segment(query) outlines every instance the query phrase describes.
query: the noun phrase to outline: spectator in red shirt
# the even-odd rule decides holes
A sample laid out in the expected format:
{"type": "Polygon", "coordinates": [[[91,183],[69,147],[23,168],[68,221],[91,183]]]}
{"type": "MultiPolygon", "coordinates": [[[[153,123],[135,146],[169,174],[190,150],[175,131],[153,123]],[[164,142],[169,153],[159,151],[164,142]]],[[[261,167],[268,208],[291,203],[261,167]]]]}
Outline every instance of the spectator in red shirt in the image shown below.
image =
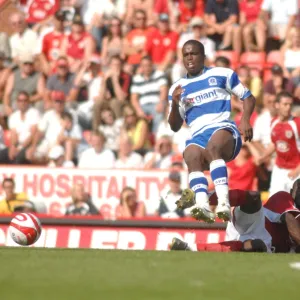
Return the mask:
{"type": "Polygon", "coordinates": [[[151,56],[154,63],[159,69],[165,71],[174,61],[176,52],[176,48],[178,39],[178,34],[175,32],[170,30],[169,21],[169,16],[166,14],[162,14],[159,16],[158,29],[154,30],[152,34],[147,37],[146,49],[146,53],[151,56]]]}
{"type": "Polygon", "coordinates": [[[129,32],[125,38],[124,43],[124,53],[127,57],[127,63],[131,66],[137,67],[141,61],[143,51],[144,51],[147,39],[147,37],[153,29],[146,26],[147,22],[147,17],[146,13],[142,10],[137,10],[134,15],[134,21],[133,19],[134,28],[129,32]]]}
{"type": "MultiPolygon", "coordinates": [[[[128,98],[130,89],[131,81],[131,76],[123,71],[123,62],[119,55],[111,57],[109,68],[105,73],[102,81],[100,90],[96,105],[101,106],[103,102],[108,101],[118,119],[122,114],[122,107],[128,98]]],[[[95,107],[95,111],[99,111],[99,108],[95,107]]]]}
{"type": "Polygon", "coordinates": [[[244,43],[244,47],[246,51],[264,51],[266,38],[266,32],[263,26],[263,22],[257,17],[259,17],[262,0],[242,0],[239,5],[240,5],[240,24],[242,27],[242,33],[244,43]],[[254,40],[254,36],[257,43],[255,46],[254,40]]]}
{"type": "Polygon", "coordinates": [[[186,31],[188,25],[192,18],[196,16],[201,17],[204,15],[204,1],[202,0],[180,0],[179,7],[178,6],[179,12],[179,18],[180,28],[182,31],[186,31]]]}
{"type": "Polygon", "coordinates": [[[28,15],[26,21],[27,21],[29,25],[33,25],[39,23],[39,26],[42,23],[47,22],[52,15],[58,10],[60,4],[60,0],[28,0],[26,5],[27,15],[28,15]]]}
{"type": "Polygon", "coordinates": [[[75,15],[72,26],[71,27],[71,31],[70,35],[66,36],[62,44],[61,50],[63,55],[67,56],[70,64],[71,70],[74,72],[78,70],[82,66],[83,62],[88,60],[91,55],[95,52],[96,46],[95,42],[91,35],[86,31],[82,20],[80,15],[75,15]]]}
{"type": "Polygon", "coordinates": [[[63,11],[56,11],[53,22],[54,27],[53,31],[49,32],[43,37],[41,42],[42,52],[40,56],[41,66],[42,69],[45,74],[49,75],[54,68],[54,64],[60,55],[61,46],[64,38],[64,27],[65,15],[63,11]]]}
{"type": "Polygon", "coordinates": [[[228,168],[229,182],[229,187],[230,189],[253,190],[254,186],[254,183],[256,175],[256,170],[257,168],[255,164],[248,148],[246,144],[244,144],[241,149],[237,157],[232,161],[227,164],[228,168]]]}

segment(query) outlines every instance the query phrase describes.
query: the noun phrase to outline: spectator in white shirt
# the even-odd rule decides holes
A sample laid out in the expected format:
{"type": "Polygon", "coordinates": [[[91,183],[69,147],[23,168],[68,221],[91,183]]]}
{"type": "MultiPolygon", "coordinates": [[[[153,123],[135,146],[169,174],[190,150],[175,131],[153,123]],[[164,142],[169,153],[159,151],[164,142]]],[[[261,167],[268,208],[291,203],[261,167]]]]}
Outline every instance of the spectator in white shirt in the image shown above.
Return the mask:
{"type": "Polygon", "coordinates": [[[125,169],[129,168],[131,169],[138,168],[142,168],[143,166],[143,157],[139,154],[135,152],[132,151],[133,144],[132,143],[131,139],[125,134],[123,134],[120,138],[120,149],[118,153],[118,158],[116,162],[115,167],[121,169],[125,169]]]}
{"type": "MultiPolygon", "coordinates": [[[[37,133],[35,134],[33,142],[31,146],[27,151],[27,157],[30,161],[34,160],[45,161],[51,148],[57,145],[59,137],[63,128],[62,123],[62,116],[65,111],[65,102],[66,98],[64,93],[61,91],[53,91],[51,94],[51,99],[53,104],[53,108],[45,113],[39,123],[37,133]]],[[[73,133],[71,136],[73,137],[73,133]]]]}
{"type": "Polygon", "coordinates": [[[104,149],[105,139],[104,133],[99,132],[93,132],[90,140],[91,148],[84,151],[81,155],[79,159],[78,168],[103,169],[109,169],[114,167],[115,163],[115,156],[112,151],[108,149],[104,149]]]}
{"type": "Polygon", "coordinates": [[[262,18],[265,24],[265,30],[269,29],[269,33],[270,37],[278,39],[282,42],[288,35],[289,31],[294,25],[296,20],[296,16],[298,12],[298,5],[297,0],[264,0],[261,7],[262,13],[262,18]]]}
{"type": "Polygon", "coordinates": [[[38,110],[30,106],[29,95],[27,92],[23,91],[18,94],[17,99],[17,110],[10,115],[8,121],[8,125],[10,132],[10,146],[1,152],[0,157],[1,155],[0,161],[3,161],[5,155],[7,163],[24,164],[29,163],[25,156],[26,151],[28,147],[32,144],[33,138],[36,133],[37,129],[37,125],[39,121],[40,117],[38,110]]]}
{"type": "Polygon", "coordinates": [[[77,109],[78,119],[79,123],[84,130],[91,130],[92,128],[93,112],[94,108],[94,104],[99,93],[101,85],[102,79],[102,75],[100,74],[101,68],[101,61],[100,56],[94,55],[90,57],[88,62],[83,65],[76,77],[75,82],[79,84],[76,88],[86,87],[88,95],[86,101],[80,103],[77,109]]]}
{"type": "Polygon", "coordinates": [[[10,38],[11,56],[14,62],[18,63],[18,58],[21,54],[28,53],[32,55],[37,54],[38,44],[38,37],[36,32],[31,29],[27,27],[27,25],[24,14],[20,12],[11,14],[10,21],[14,34],[10,38]]]}
{"type": "Polygon", "coordinates": [[[111,107],[107,104],[103,104],[102,106],[97,106],[97,109],[101,110],[100,111],[100,120],[95,119],[95,130],[99,130],[100,131],[104,134],[106,139],[105,148],[113,151],[116,153],[119,149],[120,148],[119,143],[119,138],[121,133],[121,129],[124,123],[124,120],[120,118],[116,120],[116,116],[114,112],[111,107]]]}
{"type": "Polygon", "coordinates": [[[170,137],[168,136],[162,136],[161,138],[156,141],[155,148],[154,152],[148,152],[145,156],[144,160],[145,164],[145,169],[158,168],[163,169],[167,169],[171,167],[172,163],[172,141],[170,137]]]}

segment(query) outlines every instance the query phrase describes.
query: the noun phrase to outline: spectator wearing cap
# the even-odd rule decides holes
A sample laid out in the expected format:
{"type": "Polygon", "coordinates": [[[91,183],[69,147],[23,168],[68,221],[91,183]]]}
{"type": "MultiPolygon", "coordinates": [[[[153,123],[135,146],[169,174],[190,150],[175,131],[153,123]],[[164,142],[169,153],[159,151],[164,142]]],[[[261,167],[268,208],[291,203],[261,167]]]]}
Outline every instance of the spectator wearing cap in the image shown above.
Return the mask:
{"type": "Polygon", "coordinates": [[[20,12],[16,12],[18,13],[13,13],[10,17],[10,21],[14,34],[10,37],[10,41],[11,57],[15,63],[19,63],[19,56],[24,54],[24,53],[33,55],[37,54],[38,44],[38,38],[37,33],[28,27],[25,18],[24,14],[20,12]]]}
{"type": "Polygon", "coordinates": [[[4,57],[6,58],[10,58],[11,56],[11,51],[9,41],[8,35],[4,32],[1,32],[0,30],[0,52],[2,52],[4,57]]]}
{"type": "Polygon", "coordinates": [[[45,82],[44,78],[40,73],[35,70],[34,63],[34,59],[32,55],[28,53],[25,53],[19,56],[20,67],[11,74],[8,79],[5,88],[3,102],[6,115],[10,115],[16,107],[16,103],[17,97],[20,91],[24,91],[28,93],[30,97],[30,103],[37,105],[37,108],[42,109],[43,105],[42,101],[45,87],[45,82]]]}
{"type": "Polygon", "coordinates": [[[146,210],[144,202],[140,201],[138,201],[137,196],[136,190],[130,187],[125,187],[122,191],[120,197],[120,203],[119,207],[116,208],[118,217],[121,218],[140,218],[145,217],[146,213],[146,210]]]}
{"type": "Polygon", "coordinates": [[[155,64],[158,69],[164,71],[171,67],[172,63],[174,63],[176,52],[176,48],[178,40],[178,34],[170,29],[169,18],[168,14],[160,14],[157,26],[158,28],[153,30],[147,37],[147,40],[145,49],[145,53],[149,55],[152,59],[153,63],[155,64]]]}
{"type": "Polygon", "coordinates": [[[145,165],[145,169],[159,168],[160,169],[168,169],[171,167],[172,161],[172,154],[173,156],[172,147],[172,141],[170,137],[168,136],[162,136],[157,140],[155,144],[155,148],[153,152],[148,152],[145,156],[144,161],[145,165]]]}
{"type": "Polygon", "coordinates": [[[180,31],[185,32],[188,28],[189,23],[191,22],[192,18],[197,17],[203,17],[204,13],[204,1],[202,0],[180,0],[179,2],[178,9],[179,13],[178,16],[178,20],[180,28],[180,31]]]}
{"type": "Polygon", "coordinates": [[[172,81],[174,82],[181,78],[185,71],[182,62],[182,48],[185,42],[189,40],[197,40],[204,45],[206,60],[206,65],[210,65],[214,62],[216,49],[216,45],[214,41],[206,36],[206,31],[204,22],[201,17],[193,17],[190,22],[189,25],[192,31],[190,32],[183,32],[181,35],[177,44],[177,58],[178,58],[177,62],[174,66],[172,72],[172,81]]]}
{"type": "Polygon", "coordinates": [[[135,69],[137,68],[141,61],[144,50],[146,45],[147,37],[153,30],[153,28],[147,26],[147,15],[145,11],[141,10],[136,10],[134,14],[133,23],[133,29],[129,31],[124,40],[124,53],[127,57],[127,63],[135,69]]]}
{"type": "Polygon", "coordinates": [[[56,65],[56,72],[52,75],[48,77],[46,85],[45,101],[47,106],[51,105],[52,101],[51,100],[51,91],[62,91],[65,95],[66,100],[68,103],[73,102],[73,103],[77,101],[80,90],[79,87],[75,83],[75,75],[70,72],[69,65],[67,58],[63,56],[58,58],[56,65]]]}
{"type": "Polygon", "coordinates": [[[126,19],[126,23],[132,25],[133,23],[135,12],[141,10],[145,12],[146,14],[147,25],[153,25],[155,20],[154,17],[153,11],[154,7],[154,0],[127,0],[127,6],[126,19]]]}
{"type": "Polygon", "coordinates": [[[99,92],[103,78],[103,74],[101,72],[101,59],[99,55],[94,54],[90,57],[88,61],[84,63],[77,75],[75,79],[73,88],[80,89],[86,89],[87,93],[86,98],[78,106],[77,110],[78,120],[81,127],[85,130],[91,130],[93,125],[94,105],[98,98],[99,92]]]}
{"type": "Polygon", "coordinates": [[[217,58],[216,56],[215,65],[216,67],[229,68],[230,68],[231,61],[230,63],[230,61],[227,57],[223,56],[218,56],[217,58]]]}
{"type": "Polygon", "coordinates": [[[90,196],[85,190],[85,186],[82,184],[75,184],[73,188],[72,189],[72,203],[68,205],[65,215],[99,215],[99,211],[98,210],[92,202],[92,200],[90,196]]]}
{"type": "Polygon", "coordinates": [[[280,42],[284,41],[287,37],[290,29],[294,26],[296,18],[298,11],[298,5],[297,0],[264,0],[261,7],[261,19],[263,20],[265,32],[268,32],[269,37],[280,41],[280,42]]]}
{"type": "Polygon", "coordinates": [[[181,176],[179,172],[177,171],[173,171],[169,173],[168,180],[168,186],[161,192],[159,204],[157,209],[157,213],[160,217],[165,218],[177,218],[184,217],[185,215],[185,211],[177,209],[176,202],[180,198],[182,193],[181,184],[181,176]]]}
{"type": "Polygon", "coordinates": [[[245,51],[264,51],[265,49],[266,36],[266,32],[263,25],[264,25],[262,21],[259,17],[261,8],[262,0],[241,0],[239,6],[240,4],[240,18],[239,22],[242,27],[242,34],[244,45],[245,51]],[[254,42],[254,35],[256,40],[257,46],[254,42]]]}
{"type": "Polygon", "coordinates": [[[96,44],[93,38],[85,29],[83,21],[79,15],[75,15],[73,21],[71,28],[71,33],[65,37],[62,43],[61,47],[61,51],[62,55],[66,55],[68,59],[71,69],[74,72],[78,71],[82,65],[84,61],[87,61],[92,54],[95,53],[96,48],[96,44]]]}
{"type": "Polygon", "coordinates": [[[130,89],[131,83],[131,76],[127,73],[123,71],[123,62],[120,56],[112,56],[109,65],[109,69],[105,72],[104,77],[101,84],[99,95],[97,101],[97,105],[101,105],[106,102],[108,102],[116,114],[117,118],[121,117],[122,113],[122,106],[126,103],[129,96],[130,89]]]}
{"type": "Polygon", "coordinates": [[[167,99],[168,95],[168,81],[166,75],[163,71],[159,70],[155,70],[153,64],[152,60],[148,55],[141,60],[140,69],[140,73],[134,76],[131,88],[131,103],[135,109],[139,117],[144,118],[150,117],[152,120],[152,131],[156,132],[161,121],[163,120],[165,107],[168,105],[167,99]]]}
{"type": "Polygon", "coordinates": [[[42,117],[39,123],[37,132],[34,137],[32,145],[28,148],[26,154],[26,158],[31,161],[36,161],[41,163],[45,162],[49,152],[51,148],[57,145],[59,137],[63,128],[62,123],[62,118],[63,114],[66,110],[65,105],[66,97],[62,91],[53,91],[51,94],[51,98],[53,109],[48,110],[42,117]]]}
{"type": "Polygon", "coordinates": [[[4,52],[0,51],[0,101],[3,99],[5,86],[8,79],[11,73],[11,69],[6,67],[5,65],[6,57],[4,52]]]}
{"type": "Polygon", "coordinates": [[[34,135],[36,134],[37,128],[38,123],[40,119],[39,111],[35,108],[30,106],[29,96],[27,92],[22,91],[18,94],[17,101],[17,110],[10,115],[8,119],[8,127],[10,131],[10,136],[9,147],[6,148],[0,151],[0,162],[5,163],[24,164],[29,163],[25,155],[26,151],[32,144],[34,135]]]}
{"type": "Polygon", "coordinates": [[[286,91],[292,94],[293,94],[294,89],[294,85],[292,81],[285,77],[284,76],[283,70],[279,65],[275,64],[271,69],[272,75],[271,79],[266,82],[264,86],[264,98],[266,98],[266,103],[268,100],[268,98],[275,98],[277,94],[281,92],[282,91],[286,91]]]}
{"type": "Polygon", "coordinates": [[[219,44],[219,48],[224,50],[228,48],[232,45],[234,51],[241,54],[242,47],[241,28],[238,24],[239,10],[238,0],[207,0],[205,10],[205,22],[207,25],[207,32],[208,36],[215,40],[219,44]],[[222,44],[219,43],[222,42],[222,44]]]}
{"type": "Polygon", "coordinates": [[[107,36],[103,38],[102,48],[101,55],[102,65],[106,67],[108,66],[111,57],[115,55],[119,55],[123,60],[125,58],[124,53],[124,40],[122,30],[122,22],[119,18],[115,17],[109,21],[108,27],[108,31],[107,36]]]}
{"type": "Polygon", "coordinates": [[[131,139],[125,134],[122,134],[120,138],[119,145],[118,158],[115,165],[115,168],[122,169],[138,169],[143,168],[143,157],[139,154],[135,152],[132,150],[133,146],[131,139]]]}
{"type": "Polygon", "coordinates": [[[61,49],[62,43],[64,39],[64,28],[65,14],[62,10],[58,10],[54,15],[53,22],[53,26],[54,26],[53,30],[49,32],[41,38],[41,53],[40,55],[41,67],[44,73],[48,75],[53,71],[55,67],[55,63],[61,55],[61,49]]]}
{"type": "Polygon", "coordinates": [[[115,163],[115,157],[114,153],[110,150],[104,148],[105,142],[105,137],[103,133],[98,131],[93,131],[90,140],[90,148],[89,148],[82,152],[79,158],[78,166],[79,168],[94,169],[110,169],[114,167],[115,163]]]}

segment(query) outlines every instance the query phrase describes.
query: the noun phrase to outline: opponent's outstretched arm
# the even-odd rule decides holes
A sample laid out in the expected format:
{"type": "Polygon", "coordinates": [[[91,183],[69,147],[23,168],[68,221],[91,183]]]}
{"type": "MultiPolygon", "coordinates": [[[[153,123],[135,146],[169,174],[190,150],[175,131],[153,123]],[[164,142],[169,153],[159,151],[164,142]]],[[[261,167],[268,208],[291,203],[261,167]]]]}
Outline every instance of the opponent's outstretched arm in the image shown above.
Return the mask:
{"type": "Polygon", "coordinates": [[[172,131],[177,132],[181,127],[183,123],[183,120],[179,111],[180,107],[179,103],[181,98],[181,94],[183,93],[183,90],[181,86],[180,85],[176,87],[172,95],[172,96],[171,110],[169,116],[168,121],[172,130],[172,131]]]}

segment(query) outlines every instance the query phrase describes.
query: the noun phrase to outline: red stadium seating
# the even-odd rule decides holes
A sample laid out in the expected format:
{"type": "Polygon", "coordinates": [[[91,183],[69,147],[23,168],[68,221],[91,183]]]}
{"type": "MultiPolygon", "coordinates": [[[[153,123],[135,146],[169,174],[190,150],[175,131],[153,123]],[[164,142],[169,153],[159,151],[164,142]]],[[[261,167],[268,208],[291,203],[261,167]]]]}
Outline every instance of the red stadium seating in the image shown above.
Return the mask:
{"type": "Polygon", "coordinates": [[[266,62],[268,66],[271,66],[275,64],[279,64],[281,57],[280,51],[276,50],[272,51],[267,55],[267,57],[266,62]]]}
{"type": "Polygon", "coordinates": [[[246,52],[242,54],[240,58],[240,64],[242,65],[246,65],[251,68],[257,69],[261,71],[263,70],[266,59],[266,53],[264,52],[246,52]]]}
{"type": "Polygon", "coordinates": [[[216,56],[216,57],[221,56],[225,57],[229,59],[231,63],[231,68],[234,69],[238,66],[239,60],[239,56],[237,52],[235,51],[217,51],[216,56]]]}

